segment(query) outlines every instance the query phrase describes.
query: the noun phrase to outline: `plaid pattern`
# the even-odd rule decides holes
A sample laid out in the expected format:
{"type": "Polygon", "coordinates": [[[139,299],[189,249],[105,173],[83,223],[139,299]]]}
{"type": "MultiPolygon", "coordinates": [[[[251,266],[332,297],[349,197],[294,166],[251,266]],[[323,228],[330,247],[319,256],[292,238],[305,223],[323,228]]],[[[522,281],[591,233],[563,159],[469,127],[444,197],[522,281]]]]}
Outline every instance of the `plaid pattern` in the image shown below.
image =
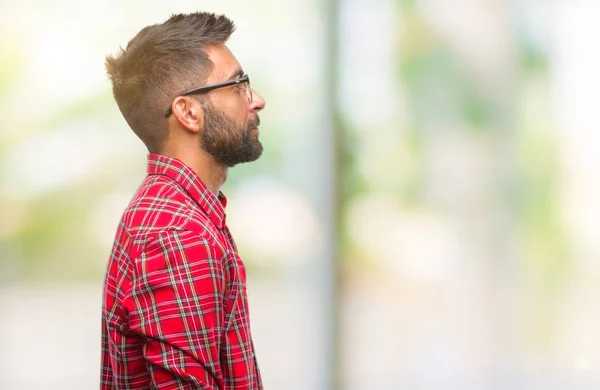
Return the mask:
{"type": "Polygon", "coordinates": [[[225,221],[226,198],[222,195],[214,196],[191,169],[178,160],[150,153],[148,160],[148,174],[122,216],[108,263],[103,293],[101,389],[237,389],[263,389],[250,332],[245,270],[225,221]]]}

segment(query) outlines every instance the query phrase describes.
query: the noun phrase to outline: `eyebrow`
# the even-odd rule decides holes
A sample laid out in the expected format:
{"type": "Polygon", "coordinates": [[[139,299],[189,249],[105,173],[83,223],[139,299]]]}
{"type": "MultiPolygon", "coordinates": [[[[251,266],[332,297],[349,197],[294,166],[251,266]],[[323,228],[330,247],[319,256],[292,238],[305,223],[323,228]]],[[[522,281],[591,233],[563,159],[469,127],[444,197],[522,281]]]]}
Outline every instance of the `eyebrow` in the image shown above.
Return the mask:
{"type": "Polygon", "coordinates": [[[226,79],[229,80],[233,80],[238,79],[244,76],[244,72],[241,68],[236,70],[226,79]]]}

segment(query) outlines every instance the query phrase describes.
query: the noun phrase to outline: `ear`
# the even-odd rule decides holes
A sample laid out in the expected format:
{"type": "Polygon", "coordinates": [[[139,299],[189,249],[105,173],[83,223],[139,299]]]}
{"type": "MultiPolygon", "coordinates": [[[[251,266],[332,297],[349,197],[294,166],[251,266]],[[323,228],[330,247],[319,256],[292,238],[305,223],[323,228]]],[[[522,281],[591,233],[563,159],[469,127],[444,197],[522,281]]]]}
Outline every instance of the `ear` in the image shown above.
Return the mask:
{"type": "Polygon", "coordinates": [[[192,132],[199,132],[203,125],[203,111],[199,102],[191,97],[185,96],[179,96],[172,101],[172,111],[175,118],[183,127],[192,132]]]}

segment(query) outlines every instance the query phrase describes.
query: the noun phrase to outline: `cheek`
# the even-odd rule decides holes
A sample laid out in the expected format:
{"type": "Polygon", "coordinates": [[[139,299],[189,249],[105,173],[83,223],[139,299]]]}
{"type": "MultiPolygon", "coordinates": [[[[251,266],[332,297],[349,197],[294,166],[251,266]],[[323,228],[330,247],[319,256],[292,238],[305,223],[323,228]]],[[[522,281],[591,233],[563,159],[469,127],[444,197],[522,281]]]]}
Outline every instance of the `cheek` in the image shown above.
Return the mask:
{"type": "Polygon", "coordinates": [[[235,120],[235,122],[241,125],[245,125],[247,122],[247,107],[246,100],[241,99],[239,96],[236,96],[237,99],[232,99],[227,102],[227,106],[225,107],[225,111],[229,117],[235,120]]]}

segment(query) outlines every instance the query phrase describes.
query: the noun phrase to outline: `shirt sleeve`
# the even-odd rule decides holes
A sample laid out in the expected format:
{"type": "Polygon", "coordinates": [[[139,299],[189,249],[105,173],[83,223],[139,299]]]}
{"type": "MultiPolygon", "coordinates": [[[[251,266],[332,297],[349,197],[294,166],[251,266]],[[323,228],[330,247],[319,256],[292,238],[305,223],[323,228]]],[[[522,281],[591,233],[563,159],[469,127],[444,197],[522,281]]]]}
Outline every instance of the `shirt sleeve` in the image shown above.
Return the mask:
{"type": "Polygon", "coordinates": [[[224,280],[222,262],[223,252],[197,233],[189,231],[170,230],[162,233],[146,246],[134,265],[130,291],[124,299],[124,306],[128,320],[128,332],[132,332],[143,341],[142,354],[150,379],[149,387],[165,389],[194,389],[215,390],[221,388],[223,380],[219,365],[219,354],[223,324],[224,280]]]}

